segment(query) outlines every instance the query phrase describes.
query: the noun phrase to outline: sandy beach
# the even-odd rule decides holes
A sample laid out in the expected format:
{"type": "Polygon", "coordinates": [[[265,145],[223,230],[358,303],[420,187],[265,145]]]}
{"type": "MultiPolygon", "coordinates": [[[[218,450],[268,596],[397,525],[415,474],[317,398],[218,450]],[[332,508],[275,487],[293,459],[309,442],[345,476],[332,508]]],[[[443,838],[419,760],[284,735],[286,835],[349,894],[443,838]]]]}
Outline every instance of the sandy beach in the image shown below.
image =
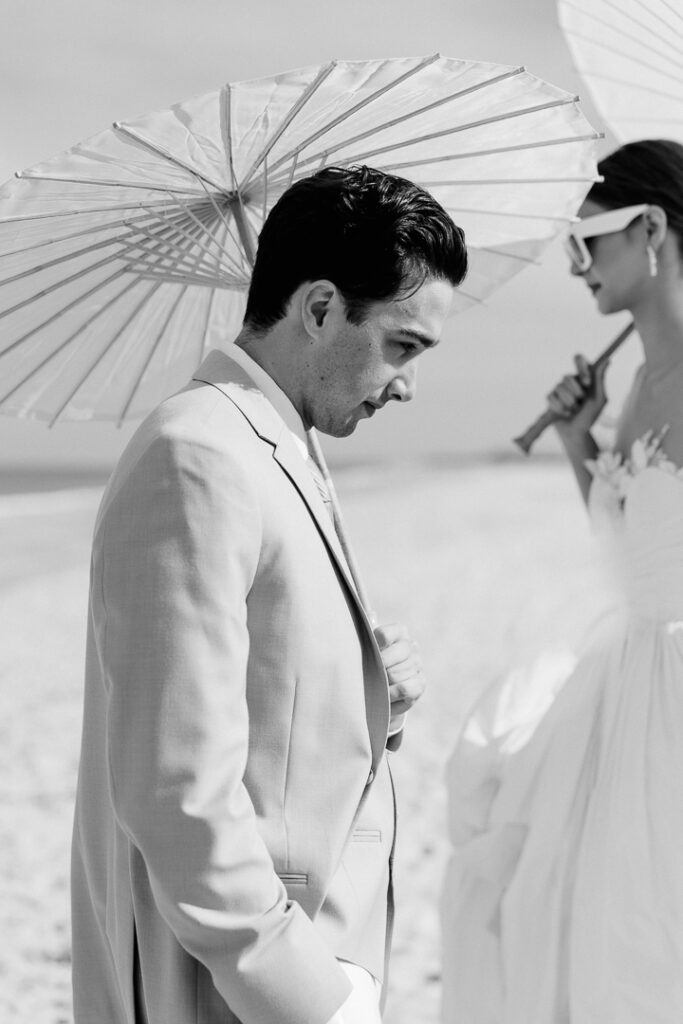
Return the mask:
{"type": "MultiPolygon", "coordinates": [[[[404,621],[421,645],[429,681],[429,691],[412,713],[402,749],[391,758],[399,795],[400,830],[396,864],[397,916],[387,1024],[437,1024],[441,965],[438,928],[439,889],[447,856],[444,767],[468,707],[485,686],[501,674],[533,659],[540,651],[572,648],[609,597],[571,473],[561,463],[531,461],[455,468],[408,465],[343,473],[337,483],[347,522],[379,621],[404,621]]],[[[39,494],[11,494],[0,497],[0,889],[0,1019],[7,1024],[71,1024],[68,889],[70,829],[79,744],[89,542],[100,489],[82,488],[39,494]]]]}

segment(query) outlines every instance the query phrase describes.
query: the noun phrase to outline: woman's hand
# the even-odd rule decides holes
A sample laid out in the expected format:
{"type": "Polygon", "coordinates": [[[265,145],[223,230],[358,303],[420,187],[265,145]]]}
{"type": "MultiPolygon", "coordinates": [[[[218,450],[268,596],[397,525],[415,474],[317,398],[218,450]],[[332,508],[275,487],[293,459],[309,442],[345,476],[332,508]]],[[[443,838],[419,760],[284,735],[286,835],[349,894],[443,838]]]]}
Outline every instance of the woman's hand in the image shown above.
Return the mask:
{"type": "Polygon", "coordinates": [[[566,375],[547,396],[548,406],[558,417],[555,426],[561,438],[566,440],[586,434],[600,415],[607,401],[604,383],[605,372],[609,364],[607,361],[594,370],[584,356],[576,355],[575,360],[577,371],[574,375],[566,375]]]}

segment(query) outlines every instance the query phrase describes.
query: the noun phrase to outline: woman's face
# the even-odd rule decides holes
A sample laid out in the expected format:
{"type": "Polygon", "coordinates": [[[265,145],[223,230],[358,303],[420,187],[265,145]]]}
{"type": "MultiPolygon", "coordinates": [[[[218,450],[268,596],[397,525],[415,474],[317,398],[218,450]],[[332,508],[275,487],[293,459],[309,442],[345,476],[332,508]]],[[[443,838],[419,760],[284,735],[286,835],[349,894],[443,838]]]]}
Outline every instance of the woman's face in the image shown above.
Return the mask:
{"type": "MultiPolygon", "coordinates": [[[[592,263],[589,269],[582,273],[572,269],[574,276],[582,276],[594,296],[599,310],[604,315],[636,306],[650,281],[648,260],[646,251],[647,239],[642,217],[638,217],[629,227],[621,231],[585,239],[588,248],[592,256],[592,263]]],[[[591,200],[585,200],[579,211],[579,217],[582,219],[606,212],[607,208],[591,200]]]]}

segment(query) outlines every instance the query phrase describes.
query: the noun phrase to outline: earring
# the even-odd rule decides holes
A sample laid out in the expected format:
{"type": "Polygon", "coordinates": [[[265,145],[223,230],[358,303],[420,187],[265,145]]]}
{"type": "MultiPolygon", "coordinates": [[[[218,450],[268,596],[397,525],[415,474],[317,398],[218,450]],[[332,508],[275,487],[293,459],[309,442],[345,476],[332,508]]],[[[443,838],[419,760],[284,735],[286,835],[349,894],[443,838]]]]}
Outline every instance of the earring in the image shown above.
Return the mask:
{"type": "Polygon", "coordinates": [[[658,261],[656,252],[651,244],[647,246],[646,252],[648,256],[650,277],[656,277],[658,273],[658,261]]]}

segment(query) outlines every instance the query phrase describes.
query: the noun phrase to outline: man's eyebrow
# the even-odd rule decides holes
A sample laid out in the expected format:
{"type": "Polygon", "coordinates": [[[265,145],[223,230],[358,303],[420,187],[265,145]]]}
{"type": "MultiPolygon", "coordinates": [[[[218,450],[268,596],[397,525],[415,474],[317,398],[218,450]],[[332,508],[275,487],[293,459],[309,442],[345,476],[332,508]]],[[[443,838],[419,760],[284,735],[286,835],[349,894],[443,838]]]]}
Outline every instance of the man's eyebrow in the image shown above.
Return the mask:
{"type": "Polygon", "coordinates": [[[401,328],[396,331],[396,333],[410,338],[420,343],[425,348],[431,348],[437,345],[438,341],[430,336],[414,329],[406,328],[401,328]]]}

